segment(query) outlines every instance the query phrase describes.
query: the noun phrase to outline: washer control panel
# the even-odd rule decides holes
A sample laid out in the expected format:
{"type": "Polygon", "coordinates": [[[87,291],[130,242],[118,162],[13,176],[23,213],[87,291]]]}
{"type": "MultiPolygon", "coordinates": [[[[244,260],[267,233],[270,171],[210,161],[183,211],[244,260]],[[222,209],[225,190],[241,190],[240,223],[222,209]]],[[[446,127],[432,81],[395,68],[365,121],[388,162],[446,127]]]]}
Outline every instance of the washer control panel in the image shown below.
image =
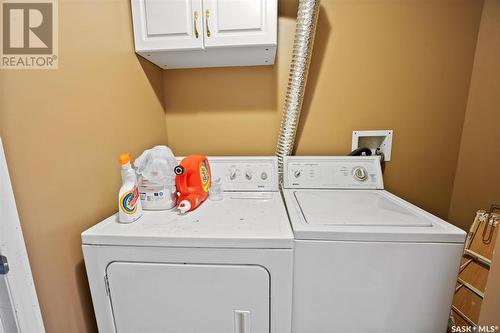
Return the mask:
{"type": "Polygon", "coordinates": [[[292,156],[284,158],[284,181],[283,186],[286,188],[321,188],[344,189],[348,188],[353,189],[383,189],[383,180],[379,156],[360,157],[354,156],[311,157],[297,156],[292,156]]]}
{"type": "Polygon", "coordinates": [[[224,191],[278,191],[277,158],[273,157],[208,157],[211,168],[212,180],[220,178],[222,185],[224,191]]]}

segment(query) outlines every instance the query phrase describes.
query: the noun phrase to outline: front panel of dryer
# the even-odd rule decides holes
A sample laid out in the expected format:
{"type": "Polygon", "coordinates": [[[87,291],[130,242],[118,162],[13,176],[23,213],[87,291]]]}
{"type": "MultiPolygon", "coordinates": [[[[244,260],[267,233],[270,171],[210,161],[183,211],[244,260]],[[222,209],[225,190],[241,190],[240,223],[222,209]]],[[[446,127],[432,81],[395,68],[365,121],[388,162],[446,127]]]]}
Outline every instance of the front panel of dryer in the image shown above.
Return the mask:
{"type": "Polygon", "coordinates": [[[252,265],[181,264],[121,262],[115,262],[110,264],[106,270],[112,309],[117,332],[176,332],[189,333],[193,332],[218,333],[252,333],[269,332],[270,296],[270,278],[267,270],[260,266],[252,265]]]}

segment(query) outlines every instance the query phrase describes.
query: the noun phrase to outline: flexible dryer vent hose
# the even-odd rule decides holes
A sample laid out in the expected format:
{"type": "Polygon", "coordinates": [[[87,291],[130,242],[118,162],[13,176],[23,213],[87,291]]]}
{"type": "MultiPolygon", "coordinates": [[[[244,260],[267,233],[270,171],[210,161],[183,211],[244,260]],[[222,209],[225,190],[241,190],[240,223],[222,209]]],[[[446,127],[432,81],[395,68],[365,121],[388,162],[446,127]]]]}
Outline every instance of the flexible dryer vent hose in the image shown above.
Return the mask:
{"type": "Polygon", "coordinates": [[[320,0],[299,0],[299,5],[298,10],[291,65],[280,130],[276,151],[278,159],[280,182],[282,181],[283,171],[283,161],[284,157],[292,154],[294,146],[296,132],[301,111],[313,45],[320,4],[320,0]]]}

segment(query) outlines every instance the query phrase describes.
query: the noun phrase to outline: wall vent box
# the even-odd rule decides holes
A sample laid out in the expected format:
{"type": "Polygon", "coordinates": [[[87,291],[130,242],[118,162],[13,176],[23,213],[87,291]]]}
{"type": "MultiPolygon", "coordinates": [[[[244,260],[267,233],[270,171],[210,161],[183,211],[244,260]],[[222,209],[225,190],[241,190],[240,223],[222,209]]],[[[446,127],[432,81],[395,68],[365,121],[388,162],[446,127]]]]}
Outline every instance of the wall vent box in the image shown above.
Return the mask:
{"type": "Polygon", "coordinates": [[[352,138],[352,145],[351,150],[354,150],[360,147],[366,147],[371,149],[373,156],[375,153],[378,147],[384,155],[384,161],[390,161],[391,157],[392,140],[393,134],[393,130],[373,130],[371,131],[353,131],[352,138]]]}

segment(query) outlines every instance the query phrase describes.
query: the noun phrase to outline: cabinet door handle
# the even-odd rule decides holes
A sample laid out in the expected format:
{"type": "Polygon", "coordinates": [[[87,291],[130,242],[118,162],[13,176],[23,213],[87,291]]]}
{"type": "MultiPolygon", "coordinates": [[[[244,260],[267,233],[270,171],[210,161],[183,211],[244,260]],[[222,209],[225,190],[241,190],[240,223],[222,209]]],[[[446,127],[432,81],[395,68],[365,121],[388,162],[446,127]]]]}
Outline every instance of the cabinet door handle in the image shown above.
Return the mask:
{"type": "Polygon", "coordinates": [[[206,20],[206,32],[208,38],[209,36],[210,38],[211,34],[209,26],[209,19],[210,13],[208,9],[207,9],[205,13],[206,18],[205,22],[206,20]]]}
{"type": "Polygon", "coordinates": [[[196,39],[200,38],[199,37],[199,34],[197,26],[198,15],[198,11],[194,11],[194,30],[196,39]]]}

